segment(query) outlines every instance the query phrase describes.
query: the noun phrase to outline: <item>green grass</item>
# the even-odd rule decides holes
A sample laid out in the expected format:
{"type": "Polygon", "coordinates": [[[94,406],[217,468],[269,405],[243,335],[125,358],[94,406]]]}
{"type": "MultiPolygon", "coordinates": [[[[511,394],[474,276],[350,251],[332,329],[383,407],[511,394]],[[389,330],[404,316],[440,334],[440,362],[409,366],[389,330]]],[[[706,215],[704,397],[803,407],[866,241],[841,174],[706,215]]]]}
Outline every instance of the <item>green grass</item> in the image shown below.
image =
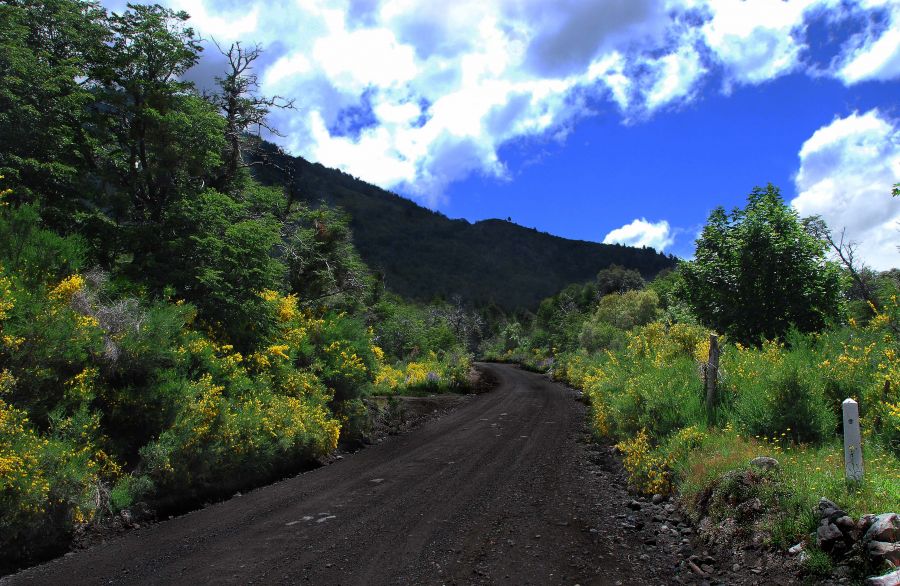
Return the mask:
{"type": "Polygon", "coordinates": [[[842,446],[835,441],[821,446],[799,446],[745,438],[734,432],[724,431],[709,434],[698,448],[674,465],[679,488],[687,503],[695,503],[706,489],[729,472],[748,468],[750,459],[759,456],[775,456],[780,465],[771,490],[763,490],[754,496],[760,497],[768,514],[763,527],[770,533],[772,546],[787,548],[803,539],[816,529],[817,519],[812,515],[820,498],[825,497],[835,502],[853,517],[896,510],[900,499],[900,462],[892,455],[874,446],[864,447],[865,475],[861,483],[849,483],[844,476],[842,446]]]}

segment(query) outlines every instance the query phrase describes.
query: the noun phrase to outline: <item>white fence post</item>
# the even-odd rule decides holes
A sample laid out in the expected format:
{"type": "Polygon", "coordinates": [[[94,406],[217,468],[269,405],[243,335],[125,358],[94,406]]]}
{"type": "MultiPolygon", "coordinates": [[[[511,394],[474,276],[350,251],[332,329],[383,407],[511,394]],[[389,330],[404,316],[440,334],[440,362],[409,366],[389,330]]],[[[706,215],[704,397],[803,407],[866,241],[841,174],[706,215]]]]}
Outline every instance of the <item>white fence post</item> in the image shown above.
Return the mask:
{"type": "Polygon", "coordinates": [[[863,459],[861,447],[861,438],[859,422],[859,411],[857,402],[849,398],[842,402],[845,470],[846,478],[857,482],[863,480],[863,459]]]}

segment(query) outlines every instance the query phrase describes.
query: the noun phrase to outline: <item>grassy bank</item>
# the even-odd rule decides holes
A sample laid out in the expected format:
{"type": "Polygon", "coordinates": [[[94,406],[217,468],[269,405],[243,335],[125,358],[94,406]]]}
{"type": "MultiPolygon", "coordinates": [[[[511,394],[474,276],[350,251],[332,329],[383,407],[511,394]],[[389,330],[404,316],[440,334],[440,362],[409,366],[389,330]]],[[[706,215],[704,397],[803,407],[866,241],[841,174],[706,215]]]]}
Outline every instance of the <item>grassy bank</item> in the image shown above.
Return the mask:
{"type": "MultiPolygon", "coordinates": [[[[864,327],[856,325],[820,334],[791,334],[784,343],[768,342],[757,349],[727,342],[723,347],[719,377],[720,398],[714,413],[706,412],[700,371],[708,354],[708,331],[698,326],[655,322],[628,331],[625,347],[591,354],[581,349],[556,356],[553,376],[583,390],[590,400],[592,423],[596,435],[617,441],[634,488],[644,494],[678,492],[697,510],[702,496],[729,472],[747,469],[750,460],[758,456],[774,456],[781,464],[758,495],[768,512],[762,527],[774,546],[791,546],[817,529],[813,511],[820,497],[826,496],[854,516],[896,510],[900,501],[900,400],[896,386],[884,382],[898,380],[899,365],[892,325],[897,309],[895,300],[864,327]],[[848,483],[844,477],[839,404],[848,396],[860,401],[866,473],[862,483],[848,483]]],[[[713,512],[721,517],[735,513],[726,509],[713,512]]]]}

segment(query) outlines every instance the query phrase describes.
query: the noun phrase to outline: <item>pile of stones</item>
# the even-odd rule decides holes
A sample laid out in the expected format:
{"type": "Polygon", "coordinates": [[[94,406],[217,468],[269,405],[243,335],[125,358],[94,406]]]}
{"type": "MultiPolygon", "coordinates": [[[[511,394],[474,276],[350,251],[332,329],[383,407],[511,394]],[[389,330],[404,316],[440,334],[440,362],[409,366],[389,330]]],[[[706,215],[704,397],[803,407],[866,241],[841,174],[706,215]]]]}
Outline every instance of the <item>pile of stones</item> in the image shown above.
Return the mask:
{"type": "MultiPolygon", "coordinates": [[[[816,534],[816,545],[837,560],[859,556],[869,563],[871,568],[900,568],[900,517],[897,513],[887,513],[876,515],[865,515],[856,520],[827,498],[821,498],[817,508],[819,524],[816,534]]],[[[900,586],[900,569],[886,575],[869,579],[866,583],[874,586],[900,586]]],[[[802,546],[797,545],[793,550],[798,553],[802,546]]]]}

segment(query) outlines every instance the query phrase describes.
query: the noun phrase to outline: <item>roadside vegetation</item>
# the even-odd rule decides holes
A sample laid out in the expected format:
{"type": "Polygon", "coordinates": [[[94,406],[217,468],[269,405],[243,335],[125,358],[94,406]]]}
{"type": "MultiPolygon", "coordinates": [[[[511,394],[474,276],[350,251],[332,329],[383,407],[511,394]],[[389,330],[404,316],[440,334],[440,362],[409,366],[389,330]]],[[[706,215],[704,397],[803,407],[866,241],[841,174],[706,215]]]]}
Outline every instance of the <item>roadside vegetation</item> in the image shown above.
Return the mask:
{"type": "MultiPolygon", "coordinates": [[[[786,548],[810,538],[819,520],[813,515],[820,497],[830,498],[851,515],[896,511],[900,498],[900,364],[898,340],[900,280],[896,271],[878,274],[857,266],[841,267],[830,259],[821,221],[799,219],[771,185],[751,192],[745,209],[714,211],[697,243],[696,258],[646,284],[636,273],[615,267],[600,273],[594,283],[571,287],[544,301],[531,320],[509,320],[485,346],[488,357],[522,363],[582,390],[589,401],[593,432],[619,447],[634,490],[647,494],[678,492],[697,517],[710,516],[716,523],[735,514],[734,506],[752,496],[762,499],[763,512],[745,522],[745,534],[762,530],[771,544],[786,548]],[[841,427],[841,402],[848,397],[860,402],[866,476],[859,484],[845,481],[841,427]],[[712,333],[718,334],[721,348],[717,399],[708,410],[704,381],[712,333]],[[757,485],[728,484],[727,479],[750,469],[749,461],[758,456],[776,457],[780,465],[771,472],[756,471],[757,485]]],[[[827,556],[811,555],[809,564],[827,565],[827,556]]]]}
{"type": "Polygon", "coordinates": [[[364,396],[376,393],[416,393],[466,389],[473,346],[479,342],[481,319],[460,303],[409,304],[387,292],[353,247],[348,219],[340,210],[296,202],[291,190],[261,186],[251,178],[247,164],[258,141],[251,138],[272,108],[290,106],[281,99],[257,96],[251,68],[256,52],[237,45],[223,49],[236,67],[222,72],[217,92],[202,94],[179,77],[197,61],[201,48],[185,14],[154,6],[134,6],[121,14],[108,14],[94,2],[24,0],[0,4],[0,262],[0,573],[65,551],[74,533],[130,509],[131,518],[181,510],[299,471],[335,449],[340,441],[357,442],[366,434],[364,396]]]}

